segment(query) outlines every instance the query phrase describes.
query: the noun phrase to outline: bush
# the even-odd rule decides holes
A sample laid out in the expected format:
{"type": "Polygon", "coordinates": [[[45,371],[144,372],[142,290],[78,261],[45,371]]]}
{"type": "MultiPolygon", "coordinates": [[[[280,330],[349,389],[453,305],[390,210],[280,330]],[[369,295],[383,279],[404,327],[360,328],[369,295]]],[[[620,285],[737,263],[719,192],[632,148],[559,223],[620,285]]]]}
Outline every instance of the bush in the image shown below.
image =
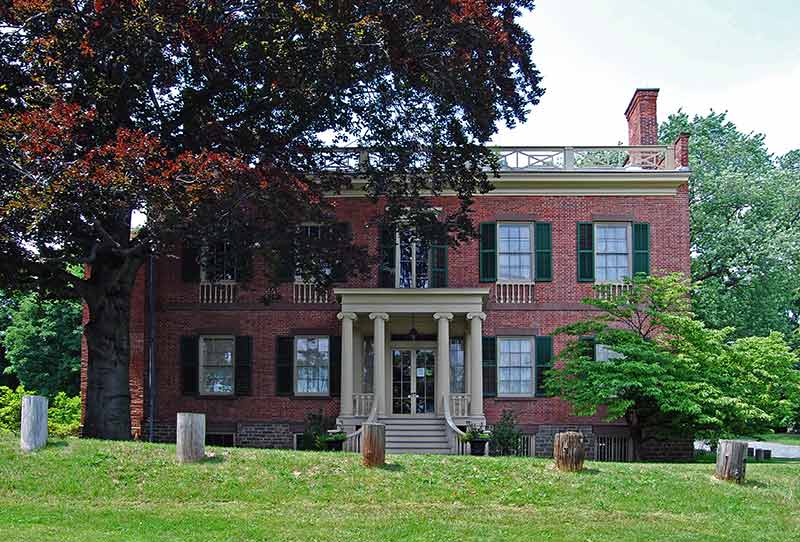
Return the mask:
{"type": "MultiPolygon", "coordinates": [[[[79,432],[81,412],[80,396],[71,397],[60,391],[50,402],[48,412],[48,432],[50,436],[62,437],[71,435],[76,436],[79,432]]],[[[0,386],[0,432],[9,432],[18,433],[20,429],[22,396],[36,394],[20,386],[15,389],[0,386]]]]}
{"type": "Polygon", "coordinates": [[[491,434],[490,454],[504,456],[518,454],[521,446],[522,433],[517,426],[516,418],[513,411],[509,410],[503,410],[500,420],[493,426],[491,434]]]}
{"type": "Polygon", "coordinates": [[[327,436],[327,431],[336,427],[336,421],[334,417],[325,416],[321,410],[315,413],[308,413],[305,418],[305,425],[302,449],[307,450],[322,450],[326,449],[325,439],[327,436]]]}

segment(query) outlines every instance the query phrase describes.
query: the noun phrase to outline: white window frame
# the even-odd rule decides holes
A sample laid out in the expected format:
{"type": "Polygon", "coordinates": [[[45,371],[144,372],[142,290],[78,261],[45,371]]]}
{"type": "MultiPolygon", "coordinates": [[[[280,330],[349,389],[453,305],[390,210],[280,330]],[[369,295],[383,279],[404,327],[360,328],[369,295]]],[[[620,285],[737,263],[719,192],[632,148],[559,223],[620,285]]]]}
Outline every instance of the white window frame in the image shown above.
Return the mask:
{"type": "Polygon", "coordinates": [[[621,281],[597,280],[598,258],[598,253],[597,248],[599,243],[598,226],[625,226],[627,235],[627,251],[628,273],[628,278],[632,277],[633,256],[632,237],[632,222],[593,222],[593,260],[595,280],[595,284],[621,284],[621,281]]]}
{"type": "Polygon", "coordinates": [[[209,334],[199,336],[198,345],[198,393],[200,396],[213,397],[227,397],[235,395],[236,357],[236,338],[232,335],[209,334]],[[233,357],[231,367],[233,374],[233,383],[230,392],[210,392],[206,391],[203,383],[204,369],[203,342],[208,339],[215,340],[225,339],[233,342],[233,357]]]}
{"type": "Polygon", "coordinates": [[[535,222],[523,221],[498,221],[496,224],[496,282],[507,284],[525,284],[534,283],[536,274],[534,269],[535,263],[535,222]],[[500,259],[501,252],[500,248],[501,242],[500,230],[502,225],[527,225],[529,230],[530,246],[530,279],[509,279],[501,278],[500,273],[500,259]]]}
{"type": "Polygon", "coordinates": [[[536,345],[535,336],[526,336],[498,336],[496,339],[496,375],[497,397],[535,397],[536,387],[536,345]],[[519,341],[524,340],[528,340],[530,344],[531,360],[531,391],[528,393],[501,393],[500,389],[501,351],[501,342],[504,340],[514,340],[519,341]]]}
{"type": "Polygon", "coordinates": [[[594,352],[596,361],[604,362],[609,361],[615,359],[624,359],[624,355],[618,352],[617,352],[605,345],[600,343],[595,343],[594,347],[596,352],[594,352]],[[605,358],[601,359],[600,353],[605,351],[605,358]]]}
{"type": "MultiPolygon", "coordinates": [[[[395,233],[395,282],[394,287],[397,289],[426,289],[431,287],[418,287],[416,284],[417,256],[419,244],[418,240],[412,244],[411,261],[411,287],[402,287],[401,285],[401,233],[399,229],[395,233]]],[[[429,246],[425,257],[428,262],[428,282],[430,285],[431,279],[431,247],[429,246]]]]}
{"type": "Polygon", "coordinates": [[[293,346],[293,391],[295,396],[314,397],[329,397],[331,389],[331,361],[330,357],[331,353],[331,337],[327,335],[299,335],[294,337],[293,346]],[[328,375],[327,392],[317,393],[302,392],[298,391],[298,373],[297,354],[298,350],[297,346],[300,339],[328,339],[328,375]]]}
{"type": "Polygon", "coordinates": [[[240,281],[238,275],[240,274],[241,270],[234,267],[237,277],[233,279],[224,279],[213,281],[206,276],[207,271],[204,263],[206,254],[212,249],[206,242],[200,248],[202,256],[200,262],[200,281],[215,284],[236,284],[240,281]]]}
{"type": "MultiPolygon", "coordinates": [[[[322,235],[322,229],[324,226],[323,224],[314,222],[305,222],[296,227],[298,236],[303,229],[313,227],[317,228],[317,230],[320,236],[322,235]]],[[[296,259],[293,263],[294,273],[294,282],[297,284],[306,284],[306,282],[301,275],[297,274],[298,267],[296,259]]],[[[332,274],[332,270],[328,270],[328,275],[332,274]]]]}

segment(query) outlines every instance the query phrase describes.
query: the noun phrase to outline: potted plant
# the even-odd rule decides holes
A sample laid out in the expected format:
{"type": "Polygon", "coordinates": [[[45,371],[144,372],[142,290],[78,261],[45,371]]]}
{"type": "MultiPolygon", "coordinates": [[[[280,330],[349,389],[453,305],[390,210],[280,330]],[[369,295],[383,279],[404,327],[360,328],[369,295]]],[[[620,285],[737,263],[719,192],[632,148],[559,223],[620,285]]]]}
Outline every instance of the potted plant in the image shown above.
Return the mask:
{"type": "Polygon", "coordinates": [[[490,440],[491,436],[488,430],[486,430],[483,426],[468,422],[463,436],[461,436],[462,442],[470,442],[471,455],[480,456],[485,455],[485,450],[487,442],[490,440]]]}
{"type": "Polygon", "coordinates": [[[347,434],[343,431],[338,429],[329,431],[327,434],[320,435],[319,439],[321,444],[321,448],[330,451],[342,451],[344,442],[347,438],[347,434]]]}

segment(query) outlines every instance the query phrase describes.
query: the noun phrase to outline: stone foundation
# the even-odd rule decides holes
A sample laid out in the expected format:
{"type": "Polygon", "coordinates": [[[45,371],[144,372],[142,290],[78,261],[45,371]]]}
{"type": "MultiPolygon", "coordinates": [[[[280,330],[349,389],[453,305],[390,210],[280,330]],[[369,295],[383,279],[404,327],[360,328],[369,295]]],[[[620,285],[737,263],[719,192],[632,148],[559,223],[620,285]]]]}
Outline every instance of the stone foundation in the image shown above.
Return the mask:
{"type": "Polygon", "coordinates": [[[553,445],[555,434],[568,431],[576,431],[584,434],[584,442],[587,459],[594,459],[594,440],[593,427],[590,425],[540,425],[535,435],[535,455],[538,457],[553,457],[553,445]]]}
{"type": "MultiPolygon", "coordinates": [[[[233,434],[235,446],[259,448],[284,448],[291,449],[294,445],[294,434],[302,431],[302,427],[297,427],[287,422],[243,422],[232,424],[216,424],[208,421],[207,434],[233,434]]],[[[176,443],[176,422],[157,421],[154,425],[153,441],[160,443],[176,443]]],[[[149,427],[148,423],[144,421],[142,439],[147,441],[149,427]]]]}

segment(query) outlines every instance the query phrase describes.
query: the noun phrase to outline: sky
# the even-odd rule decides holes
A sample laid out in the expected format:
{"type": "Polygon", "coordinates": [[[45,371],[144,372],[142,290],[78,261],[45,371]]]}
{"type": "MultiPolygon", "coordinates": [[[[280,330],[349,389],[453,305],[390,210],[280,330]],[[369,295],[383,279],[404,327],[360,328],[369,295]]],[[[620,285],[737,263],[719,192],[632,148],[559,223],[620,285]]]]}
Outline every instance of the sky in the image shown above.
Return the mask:
{"type": "Polygon", "coordinates": [[[526,13],[521,22],[534,37],[533,58],[542,75],[546,91],[539,104],[532,109],[526,122],[511,129],[502,126],[493,143],[503,145],[614,145],[628,140],[624,112],[635,88],[660,88],[658,107],[659,122],[680,108],[692,115],[724,110],[740,130],[764,133],[769,150],[777,155],[800,147],[800,0],[767,0],[755,1],[721,0],[538,0],[534,12],[526,13]]]}

